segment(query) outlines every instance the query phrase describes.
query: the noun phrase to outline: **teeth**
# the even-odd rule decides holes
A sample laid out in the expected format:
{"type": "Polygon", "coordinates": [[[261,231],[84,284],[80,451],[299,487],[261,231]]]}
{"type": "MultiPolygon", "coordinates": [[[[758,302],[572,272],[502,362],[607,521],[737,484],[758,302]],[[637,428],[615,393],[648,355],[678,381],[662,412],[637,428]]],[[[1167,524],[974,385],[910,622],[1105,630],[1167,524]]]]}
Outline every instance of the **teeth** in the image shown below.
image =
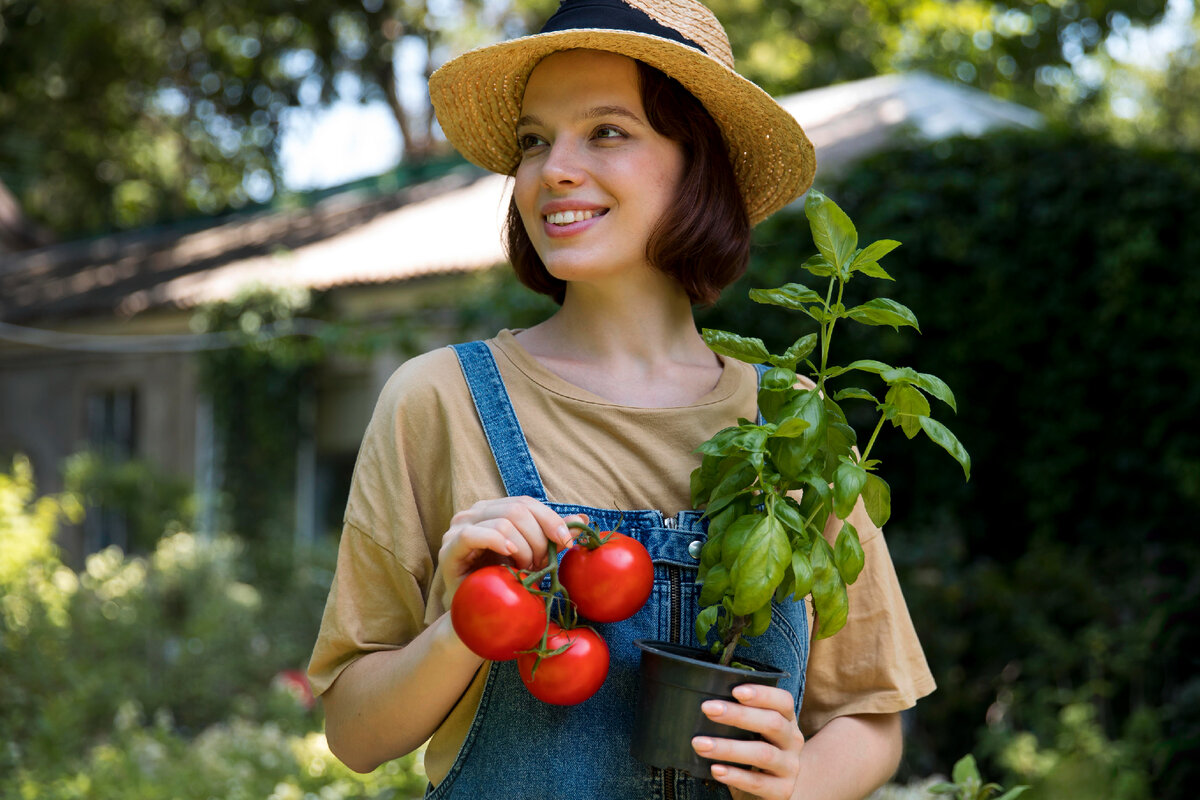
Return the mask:
{"type": "Polygon", "coordinates": [[[546,215],[545,219],[551,224],[562,225],[583,221],[602,214],[604,211],[578,210],[556,212],[546,215]]]}

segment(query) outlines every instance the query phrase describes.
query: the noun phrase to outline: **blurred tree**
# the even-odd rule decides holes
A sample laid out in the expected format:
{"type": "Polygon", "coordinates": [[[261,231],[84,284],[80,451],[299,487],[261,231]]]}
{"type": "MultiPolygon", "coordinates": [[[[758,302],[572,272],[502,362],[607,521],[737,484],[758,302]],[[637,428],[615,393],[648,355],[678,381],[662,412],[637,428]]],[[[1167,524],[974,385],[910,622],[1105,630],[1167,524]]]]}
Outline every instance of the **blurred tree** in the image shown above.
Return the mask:
{"type": "Polygon", "coordinates": [[[1113,28],[1134,23],[1151,24],[1162,19],[1167,4],[1157,0],[958,0],[711,0],[709,4],[726,25],[740,70],[774,95],[887,72],[917,69],[952,78],[1031,105],[1038,105],[1049,95],[1061,69],[1070,72],[1072,60],[1098,51],[1113,28]]]}
{"type": "MultiPolygon", "coordinates": [[[[0,180],[9,185],[31,217],[63,235],[132,226],[270,200],[281,184],[277,145],[283,114],[291,107],[325,104],[338,97],[387,102],[402,133],[405,160],[419,160],[440,149],[426,95],[413,91],[439,63],[470,47],[537,28],[556,6],[554,0],[307,0],[298,3],[279,0],[0,0],[0,180]]],[[[1034,106],[1081,104],[1102,89],[1079,79],[1071,66],[1099,51],[1112,30],[1161,20],[1167,3],[1153,0],[956,0],[710,0],[729,32],[740,69],[772,93],[789,92],[890,71],[922,68],[1034,106]]],[[[1194,114],[1191,95],[1173,102],[1180,79],[1195,84],[1193,69],[1168,73],[1162,114],[1194,114]]]]}
{"type": "Polygon", "coordinates": [[[264,0],[0,0],[0,178],[12,188],[29,214],[63,234],[136,226],[195,213],[211,213],[271,198],[281,179],[276,149],[282,116],[289,107],[330,102],[340,93],[354,100],[386,100],[402,133],[407,157],[421,159],[435,148],[426,99],[405,99],[395,67],[398,48],[406,47],[425,76],[448,54],[522,28],[524,18],[509,6],[474,0],[452,0],[438,4],[436,14],[426,3],[407,0],[309,0],[299,3],[264,0]]]}

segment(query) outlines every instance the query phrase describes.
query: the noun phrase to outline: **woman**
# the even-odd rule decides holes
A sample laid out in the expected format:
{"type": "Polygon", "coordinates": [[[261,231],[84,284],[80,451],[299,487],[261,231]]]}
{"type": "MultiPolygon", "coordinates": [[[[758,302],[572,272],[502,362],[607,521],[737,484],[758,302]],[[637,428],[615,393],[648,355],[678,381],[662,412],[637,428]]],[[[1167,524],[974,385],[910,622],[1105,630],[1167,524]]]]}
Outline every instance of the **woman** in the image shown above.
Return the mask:
{"type": "Polygon", "coordinates": [[[733,72],[727,39],[714,17],[700,4],[567,0],[540,34],[468,53],[438,70],[429,86],[439,121],[454,145],[474,162],[515,177],[506,244],[521,280],[562,304],[556,313],[535,327],[417,357],[400,368],[384,390],[363,443],[351,490],[337,570],[309,674],[324,697],[330,747],[350,767],[365,771],[429,742],[425,759],[433,797],[545,798],[723,797],[732,791],[773,798],[861,798],[892,775],[900,755],[899,713],[933,688],[882,538],[864,515],[857,519],[868,567],[851,590],[852,619],[840,634],[810,645],[805,604],[789,603],[758,647],[774,660],[787,658],[793,681],[784,688],[741,687],[737,703],[706,702],[708,716],[763,735],[759,742],[696,738],[697,753],[737,765],[713,765],[711,781],[645,767],[627,753],[637,684],[635,638],[691,637],[697,544],[705,537],[702,519],[687,507],[696,447],[720,428],[755,413],[757,372],[747,364],[723,361],[705,346],[692,320],[692,304],[710,302],[746,269],[750,227],[807,189],[814,170],[811,147],[796,122],[762,91],[733,72]],[[594,698],[568,709],[541,704],[525,693],[512,663],[486,664],[458,641],[446,612],[456,587],[475,566],[504,557],[522,568],[545,564],[550,542],[566,548],[571,519],[621,529],[645,542],[656,564],[655,591],[644,609],[628,621],[600,627],[613,653],[609,678],[594,698]]]}

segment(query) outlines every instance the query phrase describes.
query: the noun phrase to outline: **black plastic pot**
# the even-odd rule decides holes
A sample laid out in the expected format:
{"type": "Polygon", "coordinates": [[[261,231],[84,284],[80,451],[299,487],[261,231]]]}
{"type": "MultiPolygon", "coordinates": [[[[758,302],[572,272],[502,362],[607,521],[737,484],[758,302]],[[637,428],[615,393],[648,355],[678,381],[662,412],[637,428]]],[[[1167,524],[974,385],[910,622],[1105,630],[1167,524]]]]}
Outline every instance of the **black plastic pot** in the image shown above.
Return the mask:
{"type": "Polygon", "coordinates": [[[705,700],[718,699],[733,701],[732,689],[744,682],[775,686],[788,674],[771,666],[743,659],[738,660],[754,669],[720,666],[708,651],[671,643],[636,639],[634,643],[642,651],[639,693],[631,750],[635,758],[654,767],[680,769],[698,778],[711,778],[710,767],[715,761],[698,756],[691,744],[692,738],[697,735],[746,740],[762,738],[752,732],[716,723],[703,714],[700,707],[705,700]]]}

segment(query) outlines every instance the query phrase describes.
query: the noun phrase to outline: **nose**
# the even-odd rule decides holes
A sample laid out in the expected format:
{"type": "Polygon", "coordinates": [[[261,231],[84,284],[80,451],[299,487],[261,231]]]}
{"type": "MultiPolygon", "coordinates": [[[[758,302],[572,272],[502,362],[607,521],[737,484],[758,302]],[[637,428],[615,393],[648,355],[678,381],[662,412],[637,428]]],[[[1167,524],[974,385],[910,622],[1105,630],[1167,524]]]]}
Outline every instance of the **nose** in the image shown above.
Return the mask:
{"type": "Polygon", "coordinates": [[[567,137],[560,137],[550,148],[542,165],[541,176],[543,184],[548,188],[576,185],[582,182],[584,174],[582,160],[578,151],[567,137]]]}

